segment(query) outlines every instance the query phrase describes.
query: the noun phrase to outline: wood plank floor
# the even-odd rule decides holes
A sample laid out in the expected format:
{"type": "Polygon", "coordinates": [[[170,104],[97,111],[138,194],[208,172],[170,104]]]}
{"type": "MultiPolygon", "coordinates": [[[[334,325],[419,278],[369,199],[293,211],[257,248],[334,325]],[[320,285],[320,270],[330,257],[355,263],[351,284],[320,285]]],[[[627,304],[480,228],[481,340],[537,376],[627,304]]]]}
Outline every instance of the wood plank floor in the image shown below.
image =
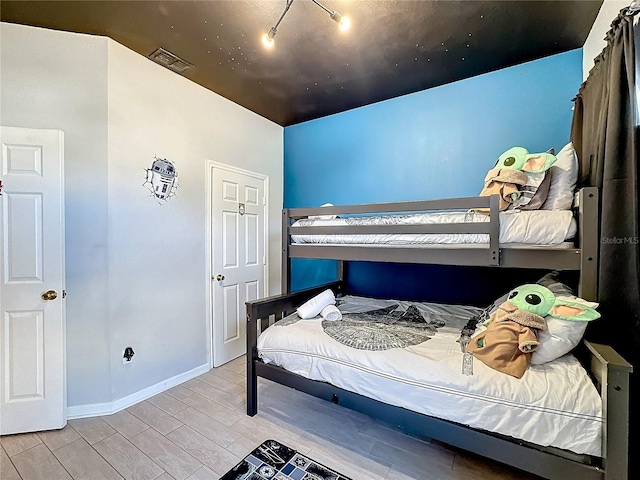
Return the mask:
{"type": "Polygon", "coordinates": [[[242,357],[113,415],[73,420],[62,430],[0,437],[0,476],[2,480],[110,479],[171,480],[216,480],[255,447],[267,439],[275,439],[356,480],[484,480],[533,480],[537,477],[438,443],[432,443],[408,436],[390,426],[361,414],[265,380],[259,379],[259,414],[253,418],[245,415],[245,359],[242,357]]]}

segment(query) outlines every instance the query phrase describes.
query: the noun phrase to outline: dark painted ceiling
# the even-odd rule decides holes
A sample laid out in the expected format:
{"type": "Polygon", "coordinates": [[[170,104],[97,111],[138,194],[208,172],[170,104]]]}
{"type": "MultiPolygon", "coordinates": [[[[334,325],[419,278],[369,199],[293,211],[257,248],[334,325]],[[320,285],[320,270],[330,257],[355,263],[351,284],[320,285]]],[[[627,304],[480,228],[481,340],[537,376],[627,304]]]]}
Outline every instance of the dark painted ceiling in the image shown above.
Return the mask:
{"type": "Polygon", "coordinates": [[[146,57],[160,46],[196,66],[182,74],[195,82],[281,125],[289,125],[429,88],[561,52],[582,47],[603,0],[537,1],[450,1],[321,0],[327,7],[351,18],[352,26],[348,32],[341,32],[326,12],[309,0],[295,0],[276,32],[274,48],[267,50],[262,46],[261,37],[277,21],[285,7],[287,0],[247,1],[0,1],[0,16],[3,21],[77,32],[106,35],[146,57]]]}

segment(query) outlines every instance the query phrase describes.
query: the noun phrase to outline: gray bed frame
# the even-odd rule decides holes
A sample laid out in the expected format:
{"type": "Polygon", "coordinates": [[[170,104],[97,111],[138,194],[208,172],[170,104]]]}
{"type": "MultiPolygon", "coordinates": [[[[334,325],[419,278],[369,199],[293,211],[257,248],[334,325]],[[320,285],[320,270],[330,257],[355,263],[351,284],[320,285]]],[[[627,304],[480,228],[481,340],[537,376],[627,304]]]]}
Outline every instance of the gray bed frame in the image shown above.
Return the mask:
{"type": "Polygon", "coordinates": [[[395,424],[407,432],[425,438],[433,438],[446,443],[549,479],[626,480],[628,475],[629,379],[632,367],[609,346],[586,342],[576,352],[590,374],[601,395],[604,415],[602,458],[576,454],[563,450],[541,446],[421,414],[375,400],[334,386],[328,383],[310,380],[260,360],[256,346],[258,335],[275,321],[295,311],[297,307],[326,288],[331,288],[335,294],[347,294],[344,261],[365,261],[528,268],[577,271],[579,275],[579,296],[589,300],[597,300],[598,220],[598,192],[595,187],[582,188],[576,195],[578,230],[574,248],[517,247],[499,244],[498,196],[331,207],[283,209],[282,287],[285,294],[247,303],[247,414],[254,417],[258,408],[257,378],[262,377],[395,424]],[[391,213],[472,208],[490,208],[490,221],[483,223],[397,226],[291,227],[292,221],[312,215],[391,213]],[[297,234],[428,233],[489,233],[489,244],[476,247],[419,248],[414,246],[302,245],[291,244],[290,238],[292,227],[297,234]],[[290,271],[292,258],[339,259],[339,279],[335,282],[290,294],[290,271]]]}

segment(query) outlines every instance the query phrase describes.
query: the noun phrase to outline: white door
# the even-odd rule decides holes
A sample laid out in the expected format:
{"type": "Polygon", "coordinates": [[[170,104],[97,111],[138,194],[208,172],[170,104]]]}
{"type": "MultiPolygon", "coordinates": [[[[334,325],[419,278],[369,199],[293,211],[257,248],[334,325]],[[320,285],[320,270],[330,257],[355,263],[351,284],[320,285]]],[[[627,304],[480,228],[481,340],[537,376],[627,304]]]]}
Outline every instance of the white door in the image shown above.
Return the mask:
{"type": "Polygon", "coordinates": [[[245,302],[265,296],[265,280],[266,258],[265,254],[266,234],[265,226],[266,192],[267,177],[214,163],[210,164],[211,193],[211,285],[213,336],[213,362],[214,368],[246,353],[246,313],[245,302]]]}
{"type": "Polygon", "coordinates": [[[62,428],[66,423],[65,316],[63,296],[64,274],[63,132],[56,130],[39,130],[1,126],[0,135],[1,152],[0,167],[0,179],[3,185],[0,200],[0,222],[2,229],[0,241],[1,266],[0,305],[0,434],[6,434],[62,428]]]}

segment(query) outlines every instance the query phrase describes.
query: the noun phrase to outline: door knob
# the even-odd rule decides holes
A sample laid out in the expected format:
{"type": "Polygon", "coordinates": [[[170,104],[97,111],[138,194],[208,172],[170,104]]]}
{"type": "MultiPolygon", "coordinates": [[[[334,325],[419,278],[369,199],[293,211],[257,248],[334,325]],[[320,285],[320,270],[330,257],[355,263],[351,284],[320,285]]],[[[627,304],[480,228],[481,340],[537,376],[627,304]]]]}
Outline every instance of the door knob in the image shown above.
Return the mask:
{"type": "Polygon", "coordinates": [[[42,300],[47,301],[55,300],[56,299],[58,295],[56,291],[52,290],[48,290],[50,291],[44,292],[41,296],[42,300]]]}
{"type": "Polygon", "coordinates": [[[225,276],[220,274],[219,273],[216,277],[216,280],[219,281],[223,281],[225,278],[225,276]]]}

